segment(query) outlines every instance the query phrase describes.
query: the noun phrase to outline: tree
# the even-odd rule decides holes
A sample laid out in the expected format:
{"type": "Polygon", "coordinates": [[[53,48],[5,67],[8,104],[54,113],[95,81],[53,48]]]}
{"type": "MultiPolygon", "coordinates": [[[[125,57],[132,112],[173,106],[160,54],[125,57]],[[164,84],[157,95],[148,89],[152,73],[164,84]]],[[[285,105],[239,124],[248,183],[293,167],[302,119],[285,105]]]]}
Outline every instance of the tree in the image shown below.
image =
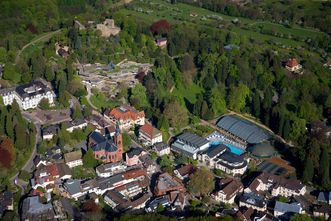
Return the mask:
{"type": "Polygon", "coordinates": [[[42,98],[38,105],[40,109],[45,110],[49,109],[49,100],[47,98],[43,98],[43,100],[42,98]]]}
{"type": "Polygon", "coordinates": [[[187,125],[188,123],[188,116],[187,109],[181,106],[178,101],[172,101],[167,104],[163,113],[166,118],[172,127],[174,127],[179,128],[187,125]]]}
{"type": "Polygon", "coordinates": [[[211,191],[213,190],[214,186],[214,177],[212,173],[207,168],[203,167],[203,168],[196,170],[197,171],[190,176],[190,180],[188,186],[188,190],[193,194],[201,196],[206,195],[211,191]]]}
{"type": "Polygon", "coordinates": [[[189,54],[184,56],[181,62],[180,69],[183,73],[184,80],[186,84],[190,85],[193,81],[195,77],[197,72],[196,67],[194,63],[193,57],[189,54]]]}
{"type": "Polygon", "coordinates": [[[261,106],[260,95],[258,91],[257,90],[254,94],[253,99],[253,113],[256,117],[260,117],[260,112],[261,106]]]}
{"type": "Polygon", "coordinates": [[[83,162],[84,166],[90,168],[94,168],[98,165],[98,161],[95,159],[92,148],[89,148],[88,150],[83,157],[83,162]]]}
{"type": "Polygon", "coordinates": [[[132,105],[139,109],[143,109],[149,106],[149,105],[146,93],[146,88],[140,83],[138,83],[131,91],[130,102],[132,105]]]}
{"type": "Polygon", "coordinates": [[[295,117],[293,122],[291,126],[291,131],[289,135],[289,138],[293,141],[297,141],[301,135],[305,134],[306,130],[306,120],[295,117]]]}
{"type": "Polygon", "coordinates": [[[159,160],[159,164],[163,170],[168,170],[166,171],[170,170],[170,172],[173,166],[173,164],[168,155],[163,155],[159,160]]]}
{"type": "Polygon", "coordinates": [[[314,168],[313,163],[310,157],[308,157],[305,163],[303,174],[303,177],[302,178],[305,183],[308,183],[312,181],[314,173],[314,168]]]}
{"type": "Polygon", "coordinates": [[[17,123],[19,124],[16,124],[14,129],[15,135],[15,146],[16,148],[21,150],[24,149],[25,146],[27,142],[27,133],[25,125],[21,123],[17,123]]]}
{"type": "Polygon", "coordinates": [[[155,35],[159,34],[163,34],[168,33],[170,29],[170,25],[168,21],[166,20],[160,20],[152,24],[151,29],[150,27],[151,32],[155,35]]]}
{"type": "Polygon", "coordinates": [[[15,160],[16,156],[12,140],[7,138],[6,138],[1,142],[0,147],[0,164],[3,168],[10,169],[12,165],[15,160]]]}
{"type": "Polygon", "coordinates": [[[320,161],[320,176],[321,186],[326,189],[328,189],[330,185],[330,159],[328,151],[326,148],[323,148],[320,161]]]}
{"type": "Polygon", "coordinates": [[[13,65],[11,63],[7,63],[5,67],[3,75],[3,79],[8,80],[12,82],[17,83],[20,81],[21,77],[21,76],[17,71],[13,65]]]}
{"type": "Polygon", "coordinates": [[[307,215],[305,214],[295,214],[295,215],[291,217],[290,221],[312,221],[314,220],[307,215]]]}
{"type": "Polygon", "coordinates": [[[233,110],[238,112],[242,111],[245,107],[246,103],[246,99],[248,96],[250,91],[248,87],[245,85],[241,83],[240,83],[238,87],[232,87],[230,88],[229,101],[229,108],[233,110]]]}
{"type": "Polygon", "coordinates": [[[81,118],[82,118],[83,115],[81,109],[79,105],[75,105],[75,106],[72,111],[72,116],[71,116],[73,120],[75,120],[81,118]]]}
{"type": "Polygon", "coordinates": [[[220,92],[217,88],[213,88],[215,89],[212,89],[211,96],[209,100],[210,104],[211,104],[211,108],[213,112],[214,115],[220,115],[225,113],[226,111],[226,103],[224,99],[224,98],[220,92]]]}

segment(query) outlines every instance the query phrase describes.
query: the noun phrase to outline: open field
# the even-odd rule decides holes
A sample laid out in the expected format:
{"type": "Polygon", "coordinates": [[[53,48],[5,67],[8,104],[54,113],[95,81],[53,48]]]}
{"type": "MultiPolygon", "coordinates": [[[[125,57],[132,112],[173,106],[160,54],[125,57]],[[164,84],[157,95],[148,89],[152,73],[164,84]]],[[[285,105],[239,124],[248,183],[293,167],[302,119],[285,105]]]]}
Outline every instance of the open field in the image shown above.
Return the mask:
{"type": "Polygon", "coordinates": [[[163,0],[145,0],[134,2],[130,8],[121,10],[122,13],[129,16],[132,16],[152,22],[159,19],[166,19],[174,23],[180,23],[185,22],[194,25],[199,25],[208,26],[216,29],[220,24],[224,24],[233,26],[231,31],[237,34],[242,35],[262,41],[267,41],[271,40],[275,43],[293,47],[305,46],[306,44],[302,39],[315,38],[326,34],[315,30],[298,27],[288,27],[278,24],[269,22],[257,21],[245,18],[239,18],[239,24],[233,24],[232,21],[237,18],[229,16],[193,6],[181,3],[175,4],[171,4],[163,0]],[[259,32],[262,30],[271,30],[277,33],[277,36],[259,32]],[[196,16],[191,16],[192,12],[196,16]],[[302,40],[293,40],[297,38],[302,40]]]}

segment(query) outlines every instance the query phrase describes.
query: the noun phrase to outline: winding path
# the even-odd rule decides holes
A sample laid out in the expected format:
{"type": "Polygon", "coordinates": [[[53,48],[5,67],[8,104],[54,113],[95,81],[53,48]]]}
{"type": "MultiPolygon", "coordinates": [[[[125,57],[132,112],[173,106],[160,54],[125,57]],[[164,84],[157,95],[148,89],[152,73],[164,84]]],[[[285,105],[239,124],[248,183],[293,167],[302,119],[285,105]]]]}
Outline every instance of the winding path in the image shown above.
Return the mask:
{"type": "Polygon", "coordinates": [[[87,92],[88,93],[86,97],[87,99],[87,101],[92,108],[96,110],[98,110],[98,108],[94,106],[92,102],[90,101],[90,97],[93,95],[91,91],[91,87],[90,86],[86,86],[87,92]]]}
{"type": "Polygon", "coordinates": [[[58,29],[58,30],[44,34],[38,38],[33,40],[22,47],[18,52],[15,59],[15,66],[18,63],[20,56],[25,49],[29,47],[29,46],[38,42],[49,38],[55,34],[61,32],[62,30],[63,29],[58,29]]]}

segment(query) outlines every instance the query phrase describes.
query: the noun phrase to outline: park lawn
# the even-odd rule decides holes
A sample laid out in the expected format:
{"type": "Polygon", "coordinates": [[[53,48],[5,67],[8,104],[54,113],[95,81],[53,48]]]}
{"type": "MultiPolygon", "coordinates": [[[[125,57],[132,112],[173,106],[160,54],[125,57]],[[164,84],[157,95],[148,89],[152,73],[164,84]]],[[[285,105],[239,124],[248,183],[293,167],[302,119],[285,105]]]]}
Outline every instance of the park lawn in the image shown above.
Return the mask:
{"type": "Polygon", "coordinates": [[[193,83],[193,84],[188,87],[184,86],[185,87],[175,88],[172,93],[172,94],[179,97],[183,97],[187,99],[191,104],[194,104],[196,101],[196,96],[200,93],[202,92],[202,88],[197,85],[193,83]]]}

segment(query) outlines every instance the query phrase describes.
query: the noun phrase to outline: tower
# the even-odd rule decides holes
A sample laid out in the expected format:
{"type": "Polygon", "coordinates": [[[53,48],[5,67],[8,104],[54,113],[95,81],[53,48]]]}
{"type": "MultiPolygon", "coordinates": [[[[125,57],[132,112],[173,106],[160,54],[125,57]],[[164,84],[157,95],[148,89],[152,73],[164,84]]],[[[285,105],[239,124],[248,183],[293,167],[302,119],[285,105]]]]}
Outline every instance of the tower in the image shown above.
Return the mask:
{"type": "Polygon", "coordinates": [[[117,152],[116,157],[119,162],[122,159],[123,149],[122,136],[119,125],[118,124],[117,122],[116,127],[114,138],[114,142],[118,149],[117,152]]]}

